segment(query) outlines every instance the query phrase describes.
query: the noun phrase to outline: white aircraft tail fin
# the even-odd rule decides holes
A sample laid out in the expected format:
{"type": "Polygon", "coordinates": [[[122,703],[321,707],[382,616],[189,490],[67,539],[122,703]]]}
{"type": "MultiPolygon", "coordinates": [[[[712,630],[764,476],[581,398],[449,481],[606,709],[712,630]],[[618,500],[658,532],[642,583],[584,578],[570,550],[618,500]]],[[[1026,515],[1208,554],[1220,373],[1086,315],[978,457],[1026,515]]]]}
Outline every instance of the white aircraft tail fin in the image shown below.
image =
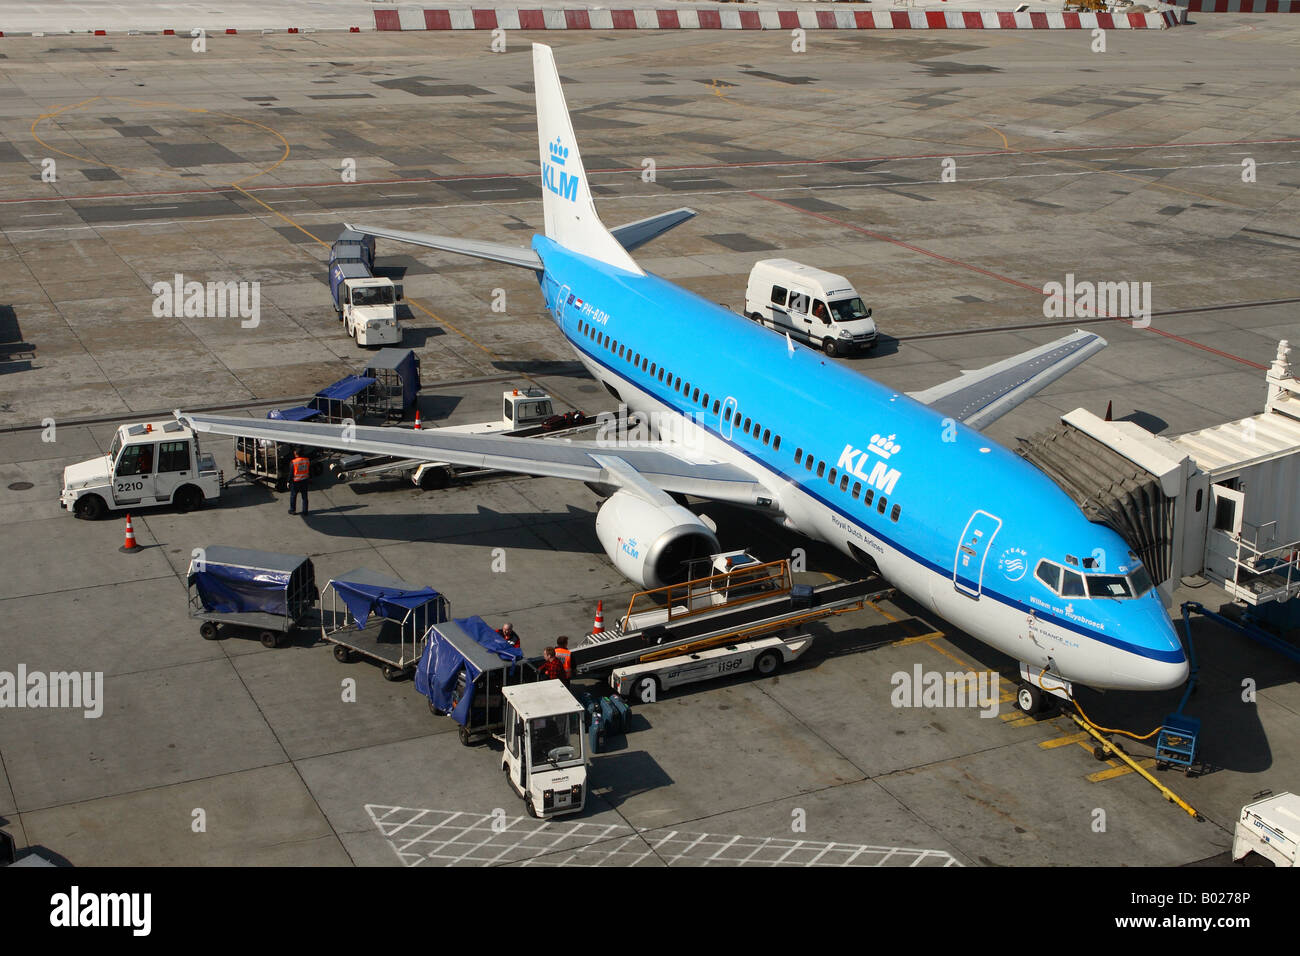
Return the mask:
{"type": "Polygon", "coordinates": [[[546,236],[569,250],[636,274],[644,274],[621,244],[606,228],[598,218],[575,137],[551,47],[534,43],[533,48],[534,76],[546,236]]]}

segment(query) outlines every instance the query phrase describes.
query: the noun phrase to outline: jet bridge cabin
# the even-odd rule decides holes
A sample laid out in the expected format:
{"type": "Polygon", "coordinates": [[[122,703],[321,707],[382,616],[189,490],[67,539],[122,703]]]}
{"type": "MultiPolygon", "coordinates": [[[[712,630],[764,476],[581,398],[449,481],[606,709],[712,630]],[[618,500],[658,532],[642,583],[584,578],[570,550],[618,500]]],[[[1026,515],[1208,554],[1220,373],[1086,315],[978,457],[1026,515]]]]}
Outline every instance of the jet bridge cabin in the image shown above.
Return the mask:
{"type": "Polygon", "coordinates": [[[1080,408],[1062,417],[1062,425],[1022,443],[1018,452],[1062,485],[1092,520],[1112,526],[1131,545],[1167,598],[1181,577],[1200,573],[1223,588],[1235,601],[1251,606],[1285,602],[1300,595],[1300,401],[1300,386],[1290,360],[1290,347],[1284,339],[1267,374],[1268,396],[1264,413],[1170,438],[1153,435],[1132,422],[1107,422],[1080,408]]]}

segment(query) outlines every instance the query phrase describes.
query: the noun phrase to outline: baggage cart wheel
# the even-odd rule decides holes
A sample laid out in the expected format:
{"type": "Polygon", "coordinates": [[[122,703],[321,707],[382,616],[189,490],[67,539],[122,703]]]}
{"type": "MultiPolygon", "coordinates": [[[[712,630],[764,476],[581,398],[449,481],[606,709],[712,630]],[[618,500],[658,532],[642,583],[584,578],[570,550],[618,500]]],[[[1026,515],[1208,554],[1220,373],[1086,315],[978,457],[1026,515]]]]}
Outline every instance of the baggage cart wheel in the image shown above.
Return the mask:
{"type": "Polygon", "coordinates": [[[467,747],[471,745],[471,735],[467,727],[462,725],[458,727],[458,736],[462,745],[467,747]]]}
{"type": "Polygon", "coordinates": [[[428,706],[431,713],[432,714],[437,717],[446,716],[446,712],[437,707],[434,703],[432,699],[428,699],[428,706]]]}
{"type": "Polygon", "coordinates": [[[268,630],[264,630],[259,634],[260,640],[264,647],[271,648],[278,646],[279,642],[279,636],[268,630]]]}
{"type": "Polygon", "coordinates": [[[218,636],[218,630],[217,625],[213,622],[203,622],[200,627],[200,634],[203,639],[208,640],[215,640],[218,636]]]}
{"type": "Polygon", "coordinates": [[[404,676],[406,672],[404,668],[389,664],[384,664],[382,670],[384,679],[391,682],[399,681],[404,676]]]}
{"type": "Polygon", "coordinates": [[[334,645],[333,654],[336,660],[342,663],[351,663],[354,658],[350,649],[342,645],[334,645]]]}
{"type": "Polygon", "coordinates": [[[1102,746],[1098,745],[1093,747],[1093,755],[1096,760],[1100,762],[1105,762],[1108,758],[1108,754],[1102,746]]]}
{"type": "Polygon", "coordinates": [[[778,671],[782,662],[782,657],[777,651],[769,650],[759,655],[755,662],[754,668],[757,673],[763,676],[770,676],[778,671]]]}

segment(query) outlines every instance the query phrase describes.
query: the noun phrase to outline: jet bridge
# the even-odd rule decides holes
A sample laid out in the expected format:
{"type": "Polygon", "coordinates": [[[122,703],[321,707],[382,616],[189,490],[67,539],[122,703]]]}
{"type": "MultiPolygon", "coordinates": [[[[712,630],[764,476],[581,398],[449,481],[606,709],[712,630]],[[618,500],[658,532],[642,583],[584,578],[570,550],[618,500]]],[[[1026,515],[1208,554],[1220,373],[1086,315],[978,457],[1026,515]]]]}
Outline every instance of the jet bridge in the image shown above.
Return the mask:
{"type": "Polygon", "coordinates": [[[1300,384],[1290,362],[1290,347],[1284,339],[1267,374],[1268,395],[1264,413],[1170,438],[1153,435],[1131,422],[1107,422],[1080,408],[1062,417],[1060,426],[1022,442],[1017,452],[1054,479],[1092,520],[1110,526],[1128,542],[1168,598],[1181,577],[1199,573],[1223,587],[1233,599],[1252,606],[1285,601],[1300,594],[1300,384]]]}

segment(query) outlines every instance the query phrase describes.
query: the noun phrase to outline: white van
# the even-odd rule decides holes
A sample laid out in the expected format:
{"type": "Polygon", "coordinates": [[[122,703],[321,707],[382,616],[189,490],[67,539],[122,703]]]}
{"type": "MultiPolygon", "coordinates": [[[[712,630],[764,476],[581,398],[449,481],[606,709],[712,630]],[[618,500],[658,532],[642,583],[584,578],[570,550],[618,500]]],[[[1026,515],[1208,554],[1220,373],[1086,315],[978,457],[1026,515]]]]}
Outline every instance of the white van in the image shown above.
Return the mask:
{"type": "Polygon", "coordinates": [[[751,271],[746,292],[746,315],[765,326],[801,339],[833,356],[873,348],[877,340],[877,327],[858,293],[844,277],[786,259],[768,259],[757,262],[751,271]]]}

